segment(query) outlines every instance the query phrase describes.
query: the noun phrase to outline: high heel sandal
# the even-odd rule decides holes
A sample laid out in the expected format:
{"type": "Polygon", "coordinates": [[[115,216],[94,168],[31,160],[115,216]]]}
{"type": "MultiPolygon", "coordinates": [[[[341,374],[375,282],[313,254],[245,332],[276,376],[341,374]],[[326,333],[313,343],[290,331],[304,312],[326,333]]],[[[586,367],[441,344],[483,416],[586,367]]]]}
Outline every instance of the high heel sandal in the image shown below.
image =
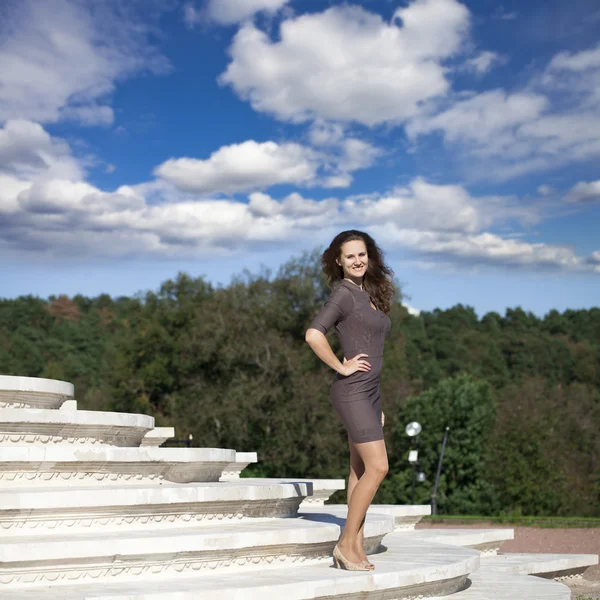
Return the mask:
{"type": "Polygon", "coordinates": [[[336,545],[333,550],[333,555],[334,567],[342,569],[352,571],[369,571],[373,569],[367,565],[369,564],[366,560],[359,563],[353,563],[347,560],[336,545]]]}

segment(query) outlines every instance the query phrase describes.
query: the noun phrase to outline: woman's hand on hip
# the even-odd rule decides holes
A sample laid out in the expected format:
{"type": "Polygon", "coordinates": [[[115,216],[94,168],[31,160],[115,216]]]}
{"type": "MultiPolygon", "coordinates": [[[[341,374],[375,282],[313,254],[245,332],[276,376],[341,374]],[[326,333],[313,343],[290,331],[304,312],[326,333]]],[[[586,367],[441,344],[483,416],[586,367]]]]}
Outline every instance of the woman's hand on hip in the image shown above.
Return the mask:
{"type": "Polygon", "coordinates": [[[363,359],[369,355],[362,353],[364,354],[359,354],[348,361],[344,356],[342,376],[348,376],[358,371],[362,371],[367,372],[371,370],[371,364],[363,359]]]}
{"type": "Polygon", "coordinates": [[[384,426],[385,422],[385,416],[383,412],[382,411],[381,421],[382,427],[384,426]]]}

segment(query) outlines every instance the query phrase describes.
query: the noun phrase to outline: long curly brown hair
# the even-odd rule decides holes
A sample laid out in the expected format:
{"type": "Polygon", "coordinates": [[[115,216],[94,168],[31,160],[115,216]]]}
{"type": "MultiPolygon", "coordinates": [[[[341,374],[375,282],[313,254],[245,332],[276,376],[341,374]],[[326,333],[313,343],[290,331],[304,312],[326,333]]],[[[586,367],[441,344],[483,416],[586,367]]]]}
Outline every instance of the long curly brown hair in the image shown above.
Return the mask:
{"type": "Polygon", "coordinates": [[[330,286],[333,287],[337,281],[342,280],[344,276],[342,267],[335,260],[341,258],[341,246],[347,242],[359,240],[364,242],[367,250],[368,260],[368,267],[363,279],[363,288],[371,295],[379,309],[383,310],[386,314],[390,312],[392,301],[396,292],[392,283],[393,271],[384,262],[384,254],[369,234],[356,230],[348,230],[340,233],[334,238],[329,246],[322,254],[321,261],[323,272],[330,286]]]}

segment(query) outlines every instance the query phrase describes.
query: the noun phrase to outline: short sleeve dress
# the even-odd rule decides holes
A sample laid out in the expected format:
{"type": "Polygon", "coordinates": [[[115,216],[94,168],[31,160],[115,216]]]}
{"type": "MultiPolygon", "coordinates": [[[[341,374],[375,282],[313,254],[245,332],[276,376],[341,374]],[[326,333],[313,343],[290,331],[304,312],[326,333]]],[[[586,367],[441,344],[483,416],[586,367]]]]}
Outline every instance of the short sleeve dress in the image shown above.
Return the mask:
{"type": "Polygon", "coordinates": [[[376,304],[367,292],[348,280],[341,280],[336,286],[322,309],[309,326],[326,334],[333,326],[337,330],[344,356],[348,360],[361,353],[367,354],[366,360],[371,364],[371,370],[366,372],[358,371],[346,377],[337,373],[331,386],[330,393],[331,402],[342,420],[351,440],[355,443],[363,443],[384,439],[381,421],[382,410],[379,380],[383,361],[384,340],[391,328],[391,322],[388,316],[379,309],[372,308],[371,303],[376,304]]]}

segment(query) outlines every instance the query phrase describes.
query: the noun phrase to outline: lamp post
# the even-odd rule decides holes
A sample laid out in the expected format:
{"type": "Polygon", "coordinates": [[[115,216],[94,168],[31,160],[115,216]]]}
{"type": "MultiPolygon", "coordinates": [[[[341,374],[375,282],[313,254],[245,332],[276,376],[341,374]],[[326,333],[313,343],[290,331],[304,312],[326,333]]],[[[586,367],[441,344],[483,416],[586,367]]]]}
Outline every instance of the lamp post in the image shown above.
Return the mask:
{"type": "Polygon", "coordinates": [[[408,436],[412,438],[415,449],[409,451],[408,461],[412,465],[413,471],[412,483],[411,504],[415,504],[415,488],[417,476],[417,472],[416,470],[418,463],[418,437],[422,429],[421,425],[417,422],[413,421],[406,426],[405,431],[408,436]]]}
{"type": "Polygon", "coordinates": [[[432,509],[431,514],[433,515],[437,514],[437,493],[438,485],[442,467],[442,463],[447,440],[450,427],[446,427],[443,440],[442,445],[441,451],[439,459],[434,488],[431,498],[431,505],[432,509]]]}

